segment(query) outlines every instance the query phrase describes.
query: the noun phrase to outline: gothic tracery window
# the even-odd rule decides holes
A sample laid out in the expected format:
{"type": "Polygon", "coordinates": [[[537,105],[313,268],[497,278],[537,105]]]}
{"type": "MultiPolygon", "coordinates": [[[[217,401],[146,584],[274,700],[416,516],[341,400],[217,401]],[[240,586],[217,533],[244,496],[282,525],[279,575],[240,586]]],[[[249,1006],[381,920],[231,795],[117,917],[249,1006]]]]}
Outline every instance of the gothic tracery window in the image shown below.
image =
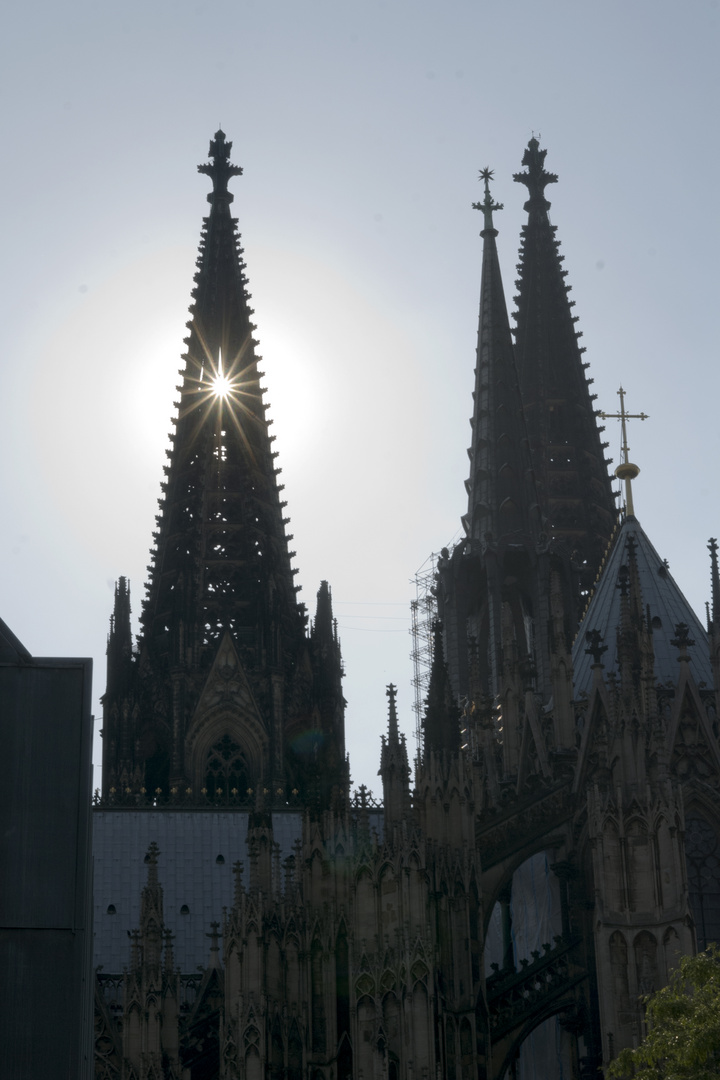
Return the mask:
{"type": "Polygon", "coordinates": [[[691,907],[695,922],[698,948],[703,951],[711,941],[720,941],[720,839],[715,829],[704,818],[688,815],[686,819],[685,842],[685,851],[691,907]]]}
{"type": "Polygon", "coordinates": [[[246,758],[241,748],[227,734],[209,750],[205,771],[205,786],[210,795],[215,795],[219,792],[226,797],[236,792],[241,798],[245,796],[249,783],[249,776],[246,758]]]}

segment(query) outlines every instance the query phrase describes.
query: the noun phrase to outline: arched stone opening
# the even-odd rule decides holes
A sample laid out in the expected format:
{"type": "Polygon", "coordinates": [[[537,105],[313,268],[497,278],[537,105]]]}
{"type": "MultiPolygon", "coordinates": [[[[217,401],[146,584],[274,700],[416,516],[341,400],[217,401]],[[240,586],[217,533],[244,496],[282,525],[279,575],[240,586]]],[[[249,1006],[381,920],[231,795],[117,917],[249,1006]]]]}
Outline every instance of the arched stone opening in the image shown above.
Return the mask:
{"type": "Polygon", "coordinates": [[[685,815],[685,853],[690,904],[695,924],[698,950],[705,950],[712,941],[720,942],[720,838],[717,827],[700,811],[693,809],[685,815]]]}
{"type": "Polygon", "coordinates": [[[243,749],[226,734],[209,748],[206,758],[204,772],[204,786],[210,795],[221,795],[226,798],[232,796],[245,797],[248,789],[252,785],[247,757],[243,749]]]}
{"type": "Polygon", "coordinates": [[[541,950],[544,944],[553,944],[554,937],[562,934],[561,883],[551,869],[553,852],[540,851],[531,856],[518,866],[499,892],[498,899],[492,909],[485,937],[485,977],[491,977],[496,963],[501,971],[516,967],[524,959],[531,959],[533,950],[541,950]]]}

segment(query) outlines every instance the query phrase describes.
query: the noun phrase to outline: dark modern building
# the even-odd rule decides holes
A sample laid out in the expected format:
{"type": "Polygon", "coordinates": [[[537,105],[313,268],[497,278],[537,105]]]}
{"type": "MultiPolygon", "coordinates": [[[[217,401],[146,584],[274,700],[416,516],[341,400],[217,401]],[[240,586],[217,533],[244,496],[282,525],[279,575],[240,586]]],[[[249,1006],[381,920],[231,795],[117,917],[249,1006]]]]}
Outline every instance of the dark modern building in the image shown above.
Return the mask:
{"type": "Polygon", "coordinates": [[[91,696],[92,661],[88,660],[33,657],[0,619],[0,945],[0,1053],[2,1076],[12,1080],[49,1076],[70,1080],[89,1080],[93,1073],[93,980],[92,957],[91,774],[92,735],[91,696]]]}

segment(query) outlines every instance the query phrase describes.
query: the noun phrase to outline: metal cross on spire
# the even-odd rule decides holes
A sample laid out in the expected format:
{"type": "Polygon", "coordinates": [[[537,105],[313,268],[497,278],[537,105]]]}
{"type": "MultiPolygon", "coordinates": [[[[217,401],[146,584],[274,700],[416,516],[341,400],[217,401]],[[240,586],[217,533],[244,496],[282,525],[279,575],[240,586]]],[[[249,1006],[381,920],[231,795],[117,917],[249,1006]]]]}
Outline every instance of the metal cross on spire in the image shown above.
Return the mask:
{"type": "Polygon", "coordinates": [[[646,413],[631,414],[626,411],[624,403],[625,393],[622,385],[617,392],[620,398],[620,413],[612,414],[601,411],[598,415],[603,419],[619,419],[621,423],[621,451],[623,459],[616,469],[614,475],[620,480],[625,482],[625,507],[627,516],[634,516],[634,509],[631,484],[632,479],[636,478],[640,471],[639,467],[629,461],[629,448],[627,442],[627,433],[626,422],[630,419],[644,420],[649,418],[646,413]]]}
{"type": "Polygon", "coordinates": [[[473,209],[481,210],[484,215],[484,222],[483,231],[494,229],[492,217],[493,211],[498,211],[503,209],[503,204],[494,203],[490,194],[489,183],[493,177],[494,171],[487,167],[480,171],[479,177],[484,183],[485,190],[483,202],[472,203],[473,209]]]}

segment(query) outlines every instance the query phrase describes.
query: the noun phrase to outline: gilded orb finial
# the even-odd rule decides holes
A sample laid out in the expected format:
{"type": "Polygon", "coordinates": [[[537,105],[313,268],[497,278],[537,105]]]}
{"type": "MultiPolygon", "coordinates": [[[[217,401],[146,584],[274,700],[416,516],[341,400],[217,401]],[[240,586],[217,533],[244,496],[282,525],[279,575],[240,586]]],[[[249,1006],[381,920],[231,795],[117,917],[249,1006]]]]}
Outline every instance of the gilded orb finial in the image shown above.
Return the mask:
{"type": "Polygon", "coordinates": [[[483,233],[487,230],[491,230],[495,231],[492,218],[493,211],[498,211],[503,209],[503,204],[494,203],[490,194],[489,185],[490,181],[493,177],[494,173],[488,166],[480,171],[479,176],[480,180],[484,181],[484,198],[483,202],[472,203],[473,209],[482,210],[484,217],[483,233]]]}
{"type": "Polygon", "coordinates": [[[636,478],[640,471],[639,467],[629,461],[629,449],[627,441],[627,433],[626,420],[631,419],[637,419],[644,420],[649,418],[646,413],[631,414],[626,411],[624,403],[625,393],[622,385],[617,392],[620,398],[620,411],[614,415],[601,411],[598,415],[603,419],[615,418],[621,420],[621,452],[624,458],[615,470],[614,475],[625,483],[625,509],[627,516],[634,516],[634,507],[632,493],[631,481],[636,478]]]}

